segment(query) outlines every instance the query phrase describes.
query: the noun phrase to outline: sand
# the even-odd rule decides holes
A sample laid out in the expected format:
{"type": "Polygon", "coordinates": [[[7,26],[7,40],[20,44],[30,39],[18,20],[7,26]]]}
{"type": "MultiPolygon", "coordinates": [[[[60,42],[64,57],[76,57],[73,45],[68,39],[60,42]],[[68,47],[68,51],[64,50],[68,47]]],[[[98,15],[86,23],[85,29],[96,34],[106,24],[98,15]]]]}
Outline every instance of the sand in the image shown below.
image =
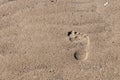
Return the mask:
{"type": "Polygon", "coordinates": [[[120,0],[0,0],[0,80],[120,80],[120,0]]]}

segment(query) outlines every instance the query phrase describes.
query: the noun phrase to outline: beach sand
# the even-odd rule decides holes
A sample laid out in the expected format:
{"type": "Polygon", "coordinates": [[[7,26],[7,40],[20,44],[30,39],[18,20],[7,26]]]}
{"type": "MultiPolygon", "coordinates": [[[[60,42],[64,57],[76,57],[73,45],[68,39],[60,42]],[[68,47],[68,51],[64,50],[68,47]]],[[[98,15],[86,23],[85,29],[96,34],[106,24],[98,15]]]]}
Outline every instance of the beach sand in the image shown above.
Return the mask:
{"type": "Polygon", "coordinates": [[[0,80],[120,80],[120,0],[0,0],[0,80]]]}

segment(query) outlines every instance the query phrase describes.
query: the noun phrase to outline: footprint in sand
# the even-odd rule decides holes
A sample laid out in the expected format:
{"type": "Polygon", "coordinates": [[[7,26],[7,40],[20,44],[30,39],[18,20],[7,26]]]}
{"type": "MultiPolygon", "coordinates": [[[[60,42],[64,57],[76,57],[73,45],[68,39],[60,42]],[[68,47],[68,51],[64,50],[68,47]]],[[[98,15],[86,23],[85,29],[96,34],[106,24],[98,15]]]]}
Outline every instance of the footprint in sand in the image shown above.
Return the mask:
{"type": "Polygon", "coordinates": [[[73,31],[69,31],[71,32],[68,32],[68,36],[70,41],[75,44],[77,45],[74,47],[75,52],[74,53],[74,58],[77,60],[87,60],[89,52],[90,44],[90,40],[88,35],[86,34],[81,33],[73,31]]]}

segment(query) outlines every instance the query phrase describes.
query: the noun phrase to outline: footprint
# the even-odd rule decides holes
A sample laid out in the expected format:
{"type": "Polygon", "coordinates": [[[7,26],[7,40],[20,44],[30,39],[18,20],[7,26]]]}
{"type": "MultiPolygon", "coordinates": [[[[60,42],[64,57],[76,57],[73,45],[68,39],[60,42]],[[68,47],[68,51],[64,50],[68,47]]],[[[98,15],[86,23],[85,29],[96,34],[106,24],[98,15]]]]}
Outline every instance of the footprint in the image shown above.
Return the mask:
{"type": "Polygon", "coordinates": [[[89,52],[90,44],[90,40],[88,35],[86,34],[81,33],[73,31],[69,31],[71,32],[68,32],[68,36],[70,41],[75,44],[77,44],[74,48],[75,52],[74,53],[74,58],[77,60],[87,60],[89,52]]]}

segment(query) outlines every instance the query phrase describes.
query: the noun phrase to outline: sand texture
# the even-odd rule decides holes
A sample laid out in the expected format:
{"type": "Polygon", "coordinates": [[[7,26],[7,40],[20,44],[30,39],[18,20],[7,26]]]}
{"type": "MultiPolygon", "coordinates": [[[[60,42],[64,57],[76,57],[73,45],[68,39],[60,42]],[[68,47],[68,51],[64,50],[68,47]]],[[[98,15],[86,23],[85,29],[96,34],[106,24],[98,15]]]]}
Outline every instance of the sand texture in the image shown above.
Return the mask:
{"type": "Polygon", "coordinates": [[[0,0],[0,80],[120,80],[120,0],[0,0]]]}

